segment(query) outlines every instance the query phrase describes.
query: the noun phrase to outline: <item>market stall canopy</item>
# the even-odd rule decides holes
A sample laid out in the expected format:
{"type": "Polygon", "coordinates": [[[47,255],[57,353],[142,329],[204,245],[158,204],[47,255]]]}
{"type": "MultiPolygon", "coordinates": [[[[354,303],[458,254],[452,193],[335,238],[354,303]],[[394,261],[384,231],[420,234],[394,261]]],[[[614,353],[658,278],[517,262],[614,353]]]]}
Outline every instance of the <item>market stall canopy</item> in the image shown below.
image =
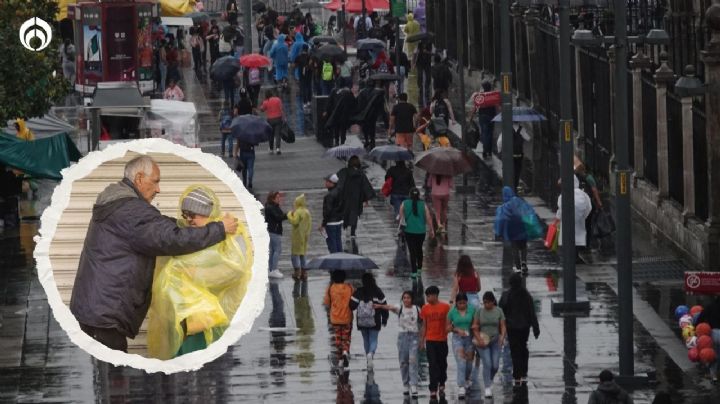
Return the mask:
{"type": "MultiPolygon", "coordinates": [[[[36,139],[46,138],[55,135],[62,133],[69,133],[73,132],[77,129],[66,121],[58,117],[52,112],[51,112],[42,117],[30,119],[26,121],[26,126],[34,135],[36,139]]],[[[6,127],[1,130],[4,132],[11,135],[16,135],[17,132],[14,126],[15,120],[9,120],[6,127]]]]}
{"type": "Polygon", "coordinates": [[[103,83],[99,83],[93,94],[93,104],[87,107],[89,109],[103,109],[103,115],[109,115],[116,114],[126,116],[142,116],[142,109],[151,107],[149,101],[144,98],[135,84],[126,82],[107,82],[103,83]],[[137,109],[136,114],[130,114],[128,109],[137,109]]]}
{"type": "Polygon", "coordinates": [[[58,134],[47,138],[30,141],[23,141],[10,134],[2,133],[0,137],[0,163],[16,168],[33,177],[59,180],[63,179],[59,171],[70,166],[70,161],[77,161],[82,157],[79,151],[67,133],[58,134]]]}
{"type": "MultiPolygon", "coordinates": [[[[365,0],[365,6],[367,13],[371,13],[374,11],[385,10],[389,10],[389,0],[365,0]]],[[[349,0],[345,2],[345,11],[349,13],[358,13],[362,12],[362,0],[349,0]]],[[[325,4],[325,8],[332,11],[337,11],[342,9],[342,2],[339,0],[334,0],[329,3],[325,4]]]]}
{"type": "Polygon", "coordinates": [[[161,19],[162,24],[168,26],[193,26],[194,24],[192,18],[184,17],[170,17],[163,16],[161,19]]]}

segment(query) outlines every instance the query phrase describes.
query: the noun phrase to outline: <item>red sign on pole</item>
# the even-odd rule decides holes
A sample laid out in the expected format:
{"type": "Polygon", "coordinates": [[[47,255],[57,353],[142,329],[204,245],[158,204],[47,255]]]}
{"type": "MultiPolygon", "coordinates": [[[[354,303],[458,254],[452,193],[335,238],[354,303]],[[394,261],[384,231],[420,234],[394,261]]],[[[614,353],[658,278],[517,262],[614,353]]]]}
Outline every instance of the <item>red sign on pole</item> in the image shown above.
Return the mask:
{"type": "Polygon", "coordinates": [[[499,106],[501,102],[501,97],[499,91],[491,91],[489,92],[478,92],[473,95],[473,101],[476,109],[499,106]]]}
{"type": "Polygon", "coordinates": [[[689,271],[684,273],[684,284],[685,292],[689,294],[712,295],[720,295],[720,272],[709,272],[689,271]]]}

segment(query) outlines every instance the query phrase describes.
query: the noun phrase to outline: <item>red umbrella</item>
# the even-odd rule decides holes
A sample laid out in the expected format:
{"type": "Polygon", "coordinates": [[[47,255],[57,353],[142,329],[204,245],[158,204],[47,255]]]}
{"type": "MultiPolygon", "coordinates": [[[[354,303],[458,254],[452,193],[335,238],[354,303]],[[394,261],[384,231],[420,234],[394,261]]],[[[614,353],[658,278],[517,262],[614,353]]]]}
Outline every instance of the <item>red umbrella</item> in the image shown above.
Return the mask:
{"type": "MultiPolygon", "coordinates": [[[[389,10],[389,0],[364,0],[366,11],[370,13],[377,10],[389,10]]],[[[346,12],[355,13],[362,13],[362,0],[345,0],[345,6],[346,12]]],[[[336,11],[342,9],[342,0],[333,0],[324,6],[327,10],[336,11]]]]}
{"type": "Polygon", "coordinates": [[[249,54],[241,56],[239,60],[240,65],[249,68],[258,68],[270,65],[272,60],[262,55],[253,53],[254,54],[249,54]]]}

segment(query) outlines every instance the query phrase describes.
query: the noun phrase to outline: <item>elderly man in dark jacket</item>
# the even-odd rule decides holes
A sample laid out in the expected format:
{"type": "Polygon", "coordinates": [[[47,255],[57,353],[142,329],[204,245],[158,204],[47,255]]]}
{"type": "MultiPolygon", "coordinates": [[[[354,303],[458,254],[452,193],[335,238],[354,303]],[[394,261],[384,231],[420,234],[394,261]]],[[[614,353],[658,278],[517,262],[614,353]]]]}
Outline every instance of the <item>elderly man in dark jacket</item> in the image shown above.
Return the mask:
{"type": "Polygon", "coordinates": [[[85,333],[110,348],[127,352],[127,338],[135,338],[146,315],[151,299],[151,290],[156,256],[182,255],[198,251],[222,241],[226,234],[235,233],[238,220],[226,214],[220,222],[210,223],[203,227],[178,227],[175,219],[163,215],[150,203],[159,190],[160,172],[157,164],[148,156],[140,156],[126,163],[123,181],[110,185],[98,195],[81,254],[70,303],[70,308],[85,333]]]}
{"type": "Polygon", "coordinates": [[[592,392],[588,400],[588,404],[633,404],[633,400],[631,396],[620,387],[614,380],[614,376],[611,371],[606,369],[601,372],[599,376],[600,382],[597,389],[592,392]]]}
{"type": "Polygon", "coordinates": [[[335,173],[325,177],[325,185],[328,191],[323,200],[323,215],[322,222],[319,228],[320,231],[325,233],[326,242],[330,253],[342,252],[342,230],[344,211],[343,204],[343,200],[340,194],[337,185],[339,178],[335,173]]]}

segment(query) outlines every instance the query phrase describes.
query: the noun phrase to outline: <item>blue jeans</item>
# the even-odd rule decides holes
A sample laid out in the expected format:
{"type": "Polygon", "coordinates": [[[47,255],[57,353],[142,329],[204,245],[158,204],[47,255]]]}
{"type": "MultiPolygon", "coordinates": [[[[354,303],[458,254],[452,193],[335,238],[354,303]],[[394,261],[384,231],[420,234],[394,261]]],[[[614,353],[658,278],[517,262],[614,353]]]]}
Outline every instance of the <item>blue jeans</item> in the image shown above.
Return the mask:
{"type": "MultiPolygon", "coordinates": [[[[712,329],[711,336],[713,341],[714,349],[716,353],[720,352],[720,329],[712,329]]],[[[715,372],[714,376],[716,375],[718,370],[720,367],[720,359],[714,362],[711,366],[711,370],[715,372]]]]}
{"type": "Polygon", "coordinates": [[[499,368],[500,352],[500,348],[497,335],[496,335],[485,348],[478,348],[477,350],[482,361],[483,369],[483,375],[484,387],[487,388],[491,387],[494,378],[499,368]]]}
{"type": "Polygon", "coordinates": [[[393,207],[396,217],[399,213],[400,207],[403,201],[407,199],[408,197],[407,195],[399,194],[391,194],[390,197],[390,202],[393,207]]]}
{"type": "Polygon", "coordinates": [[[474,351],[474,346],[472,342],[472,335],[464,336],[460,336],[454,333],[453,333],[452,337],[453,351],[457,366],[457,384],[462,387],[466,386],[467,381],[471,380],[471,375],[473,371],[473,358],[468,358],[468,354],[472,354],[474,351]]]}
{"type": "Polygon", "coordinates": [[[292,265],[294,269],[305,269],[306,267],[306,263],[305,256],[303,255],[293,255],[295,254],[291,255],[291,259],[292,265]]]}
{"type": "Polygon", "coordinates": [[[326,242],[328,249],[330,253],[342,252],[342,224],[338,224],[336,225],[326,225],[325,229],[327,234],[326,242]]]}
{"type": "Polygon", "coordinates": [[[282,235],[270,232],[269,261],[269,270],[272,271],[278,269],[278,264],[280,257],[282,246],[282,235]]]}
{"type": "Polygon", "coordinates": [[[233,137],[231,133],[229,132],[221,132],[221,156],[225,156],[226,145],[227,145],[228,155],[232,155],[233,149],[233,137]]]}
{"type": "Polygon", "coordinates": [[[242,180],[244,185],[247,186],[252,187],[252,183],[254,172],[255,151],[240,151],[240,159],[244,166],[245,167],[242,173],[242,180]]]}
{"type": "Polygon", "coordinates": [[[473,307],[477,310],[481,308],[480,305],[478,293],[480,292],[466,292],[466,293],[468,300],[468,307],[473,307]]]}
{"type": "Polygon", "coordinates": [[[410,332],[399,332],[397,340],[397,344],[400,366],[402,380],[404,385],[408,385],[417,386],[418,384],[419,369],[418,362],[418,333],[410,332]]]}
{"type": "Polygon", "coordinates": [[[378,341],[379,331],[371,328],[361,328],[361,332],[363,339],[364,349],[366,354],[374,354],[377,348],[378,341]]]}

